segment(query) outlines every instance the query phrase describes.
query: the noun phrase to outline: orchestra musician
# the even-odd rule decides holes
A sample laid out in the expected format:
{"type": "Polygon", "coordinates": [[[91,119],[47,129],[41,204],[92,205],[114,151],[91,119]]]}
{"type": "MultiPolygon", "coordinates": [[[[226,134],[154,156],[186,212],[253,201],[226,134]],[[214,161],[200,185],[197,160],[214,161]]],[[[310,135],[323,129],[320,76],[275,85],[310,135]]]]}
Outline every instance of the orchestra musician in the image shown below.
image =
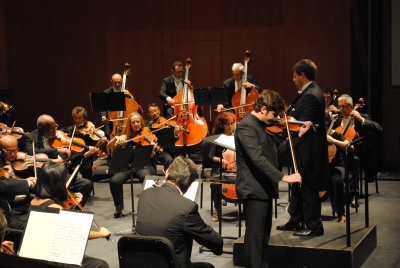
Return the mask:
{"type": "Polygon", "coordinates": [[[243,81],[244,69],[244,67],[242,63],[234,63],[232,66],[232,75],[234,76],[228,79],[223,82],[223,86],[226,90],[228,103],[226,105],[222,104],[218,104],[217,109],[218,113],[219,112],[225,107],[232,107],[232,98],[236,91],[243,87],[247,89],[251,89],[254,88],[259,92],[263,89],[259,86],[258,86],[253,76],[251,76],[247,75],[247,81],[243,81]]]}
{"type": "MultiPolygon", "coordinates": [[[[346,94],[342,94],[338,99],[338,106],[342,114],[342,118],[339,118],[335,123],[334,128],[345,125],[348,120],[352,120],[348,126],[353,128],[357,132],[360,137],[362,136],[365,138],[364,141],[367,144],[366,149],[367,164],[365,167],[365,174],[368,180],[374,180],[371,177],[373,172],[372,167],[373,166],[372,159],[372,154],[370,146],[369,132],[374,133],[378,133],[382,131],[382,128],[380,124],[371,120],[367,114],[362,114],[356,110],[353,109],[354,106],[352,97],[346,94]]],[[[353,159],[354,159],[352,169],[354,173],[350,180],[350,186],[351,206],[354,207],[358,206],[358,202],[357,198],[358,192],[360,172],[360,165],[364,162],[363,159],[359,159],[363,156],[362,147],[364,146],[356,146],[353,159]]]]}
{"type": "MultiPolygon", "coordinates": [[[[109,88],[103,91],[104,93],[117,92],[123,92],[126,98],[133,99],[134,101],[134,98],[132,94],[126,89],[122,89],[122,77],[120,74],[116,73],[112,75],[111,80],[112,86],[109,88]]],[[[101,114],[102,118],[101,119],[104,125],[104,131],[106,136],[109,136],[111,132],[112,128],[111,122],[109,120],[109,111],[102,111],[101,114]]]]}
{"type": "Polygon", "coordinates": [[[190,259],[192,251],[193,240],[209,249],[216,255],[221,255],[223,247],[223,240],[220,234],[214,231],[212,227],[205,224],[199,213],[197,204],[189,199],[183,196],[187,191],[191,185],[197,178],[197,167],[191,159],[180,156],[177,156],[171,164],[166,173],[166,182],[160,187],[151,188],[147,189],[141,193],[138,205],[136,231],[139,235],[152,236],[163,236],[170,240],[174,247],[177,261],[176,267],[185,268],[210,268],[215,267],[209,263],[201,262],[196,262],[192,263],[190,259]]]}
{"type": "Polygon", "coordinates": [[[81,133],[85,133],[85,129],[87,132],[88,124],[92,123],[87,121],[87,111],[84,107],[76,106],[72,111],[72,116],[74,124],[71,126],[61,128],[60,130],[65,133],[70,137],[72,136],[75,126],[75,132],[74,136],[80,138],[84,140],[85,145],[90,145],[88,149],[83,150],[83,152],[78,154],[71,153],[70,159],[71,163],[68,168],[71,169],[75,168],[81,161],[83,157],[83,160],[80,169],[81,176],[86,179],[92,180],[93,155],[96,154],[98,148],[107,142],[107,138],[104,136],[98,139],[97,141],[92,139],[90,135],[81,133]]]}
{"type": "MultiPolygon", "coordinates": [[[[213,130],[212,131],[212,135],[223,134],[230,136],[233,136],[236,123],[236,118],[234,114],[229,112],[222,112],[216,117],[213,130]]],[[[218,146],[214,143],[210,144],[209,158],[214,162],[212,166],[211,173],[211,177],[215,177],[220,175],[220,171],[221,161],[222,159],[222,166],[224,170],[231,164],[225,159],[220,157],[225,148],[218,146]]],[[[221,202],[220,195],[217,191],[218,188],[216,184],[211,184],[211,195],[213,199],[214,205],[214,211],[212,219],[214,222],[218,221],[218,218],[220,203],[221,202]]],[[[237,177],[233,177],[234,180],[237,177]]]]}
{"type": "MultiPolygon", "coordinates": [[[[134,112],[129,116],[125,134],[120,136],[115,136],[107,145],[107,147],[113,149],[119,146],[123,148],[131,148],[134,146],[142,146],[141,142],[143,139],[140,134],[151,131],[146,127],[144,125],[144,121],[142,116],[138,112],[134,112]],[[136,140],[127,141],[134,138],[139,138],[136,140]]],[[[110,190],[113,197],[115,209],[114,218],[118,218],[122,217],[121,202],[121,196],[122,186],[124,182],[130,178],[130,170],[114,174],[110,181],[110,190]]],[[[134,176],[136,176],[142,183],[144,180],[146,175],[156,175],[156,161],[154,157],[155,151],[153,150],[149,163],[146,167],[141,169],[135,170],[134,176]]]]}
{"type": "MultiPolygon", "coordinates": [[[[254,110],[242,119],[235,131],[235,142],[237,166],[236,189],[239,198],[243,201],[245,214],[246,227],[244,243],[244,252],[246,267],[269,267],[269,252],[268,245],[272,223],[272,205],[273,199],[279,195],[278,184],[281,180],[287,183],[302,183],[302,177],[298,172],[287,176],[278,170],[278,156],[289,149],[287,140],[277,147],[279,143],[275,137],[266,133],[266,127],[272,124],[280,113],[284,111],[285,107],[283,100],[278,93],[270,90],[263,90],[259,95],[254,106],[254,110]]],[[[303,137],[310,128],[311,122],[307,121],[299,130],[299,132],[293,140],[294,146],[303,144],[303,137]]]]}
{"type": "MultiPolygon", "coordinates": [[[[170,127],[164,123],[167,119],[161,116],[160,115],[160,110],[157,104],[155,103],[150,103],[148,106],[147,113],[150,119],[151,120],[145,120],[145,126],[149,128],[155,128],[170,127]]],[[[157,162],[164,166],[164,171],[166,171],[167,170],[169,166],[172,162],[174,157],[174,151],[164,149],[164,152],[161,154],[157,154],[156,156],[157,162]]],[[[174,130],[174,137],[176,142],[179,138],[179,133],[180,127],[176,124],[174,130]]]]}
{"type": "Polygon", "coordinates": [[[163,116],[168,119],[174,116],[174,111],[173,106],[175,103],[173,98],[184,89],[184,83],[186,83],[190,89],[194,89],[189,79],[183,81],[183,76],[185,71],[182,63],[178,61],[173,63],[171,71],[172,75],[167,77],[162,80],[162,85],[159,94],[160,99],[164,102],[163,112],[163,116]]]}
{"type": "MultiPolygon", "coordinates": [[[[29,155],[33,155],[33,141],[35,148],[35,153],[44,153],[51,159],[55,159],[64,160],[71,157],[71,150],[67,148],[63,147],[59,148],[51,148],[50,142],[56,139],[64,140],[60,131],[58,131],[58,126],[53,118],[50,115],[44,114],[37,119],[37,129],[23,136],[25,147],[25,152],[29,155]]],[[[70,192],[79,192],[83,194],[83,199],[80,205],[84,206],[90,195],[93,190],[93,183],[89,180],[78,176],[71,184],[69,188],[70,192]]],[[[84,157],[89,157],[91,153],[96,148],[92,148],[84,153],[84,157]]]]}
{"type": "Polygon", "coordinates": [[[13,135],[5,135],[0,138],[0,150],[1,154],[0,161],[0,165],[4,178],[0,180],[0,208],[2,208],[6,217],[10,228],[23,230],[26,224],[26,219],[31,199],[30,192],[36,184],[36,177],[27,175],[33,170],[27,170],[28,172],[17,173],[19,177],[16,177],[13,169],[12,164],[16,159],[18,150],[18,141],[13,135]],[[30,176],[25,179],[21,179],[22,175],[30,176]]]}
{"type": "Polygon", "coordinates": [[[334,102],[333,97],[333,89],[328,87],[323,89],[323,93],[325,104],[325,113],[328,112],[330,117],[334,114],[340,113],[340,110],[332,103],[334,102]]]}
{"type": "MultiPolygon", "coordinates": [[[[37,184],[35,186],[34,190],[36,197],[31,202],[31,206],[49,207],[63,209],[71,209],[65,205],[65,202],[68,198],[66,184],[69,177],[69,173],[65,165],[49,161],[44,164],[38,176],[37,184]]],[[[109,267],[105,261],[84,255],[82,262],[82,267],[109,267]]],[[[88,239],[107,238],[112,234],[105,228],[101,227],[99,231],[90,231],[88,239]]],[[[79,204],[82,199],[82,194],[78,193],[74,193],[73,197],[79,204]]]]}
{"type": "Polygon", "coordinates": [[[7,220],[1,209],[0,210],[0,243],[1,241],[0,253],[3,253],[11,255],[15,255],[14,248],[14,243],[11,241],[4,240],[6,232],[7,226],[7,220]]]}
{"type": "Polygon", "coordinates": [[[326,191],[329,183],[329,172],[326,131],[324,127],[325,123],[325,103],[322,91],[314,81],[317,73],[317,67],[314,62],[308,59],[303,59],[295,64],[292,69],[293,77],[293,81],[298,90],[299,95],[290,106],[288,110],[288,115],[300,121],[311,121],[315,125],[321,126],[314,131],[310,131],[304,136],[303,143],[295,149],[295,156],[299,172],[302,178],[302,185],[297,184],[293,184],[291,190],[291,196],[289,209],[290,219],[286,224],[277,226],[277,230],[285,230],[295,231],[293,235],[300,236],[323,235],[324,231],[323,225],[321,219],[321,204],[319,195],[319,191],[326,191]]]}

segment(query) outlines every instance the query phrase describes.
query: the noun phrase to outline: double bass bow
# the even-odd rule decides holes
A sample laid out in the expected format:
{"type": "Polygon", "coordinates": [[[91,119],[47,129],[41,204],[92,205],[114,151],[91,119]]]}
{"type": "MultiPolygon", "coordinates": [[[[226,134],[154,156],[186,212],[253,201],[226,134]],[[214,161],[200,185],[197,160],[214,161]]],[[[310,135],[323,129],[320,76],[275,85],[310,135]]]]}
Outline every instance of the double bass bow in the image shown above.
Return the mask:
{"type": "MultiPolygon", "coordinates": [[[[248,90],[243,86],[235,92],[232,98],[232,105],[235,110],[236,117],[238,122],[243,119],[247,112],[253,111],[254,104],[259,94],[255,87],[248,90]]],[[[244,72],[242,77],[243,83],[247,82],[247,75],[248,65],[251,59],[251,52],[247,49],[245,53],[244,66],[244,72]]]]}

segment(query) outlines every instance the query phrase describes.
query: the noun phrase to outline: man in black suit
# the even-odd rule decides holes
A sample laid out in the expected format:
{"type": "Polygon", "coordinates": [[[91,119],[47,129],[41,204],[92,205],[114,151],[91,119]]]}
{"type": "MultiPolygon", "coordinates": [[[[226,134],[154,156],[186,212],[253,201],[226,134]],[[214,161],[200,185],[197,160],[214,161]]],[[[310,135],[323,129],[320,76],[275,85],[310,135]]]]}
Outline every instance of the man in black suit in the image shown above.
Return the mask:
{"type": "MultiPolygon", "coordinates": [[[[111,80],[112,86],[109,88],[103,91],[104,93],[119,92],[123,92],[126,98],[134,99],[133,95],[126,89],[122,89],[122,76],[117,73],[113,75],[111,80]]],[[[110,136],[109,135],[111,131],[112,127],[110,124],[109,117],[109,111],[101,111],[102,121],[104,125],[104,131],[106,136],[110,136]]]]}
{"type": "MultiPolygon", "coordinates": [[[[66,139],[57,130],[58,126],[53,118],[49,115],[44,114],[39,117],[37,121],[37,129],[27,134],[23,137],[25,145],[25,150],[29,155],[33,155],[33,141],[34,143],[36,153],[44,153],[51,159],[59,159],[60,163],[64,159],[70,158],[71,154],[71,150],[67,148],[52,148],[49,142],[54,139],[58,139],[61,141],[66,139]]],[[[83,196],[81,203],[83,207],[93,190],[93,183],[89,180],[83,178],[79,175],[69,187],[70,192],[80,192],[83,196]]],[[[93,147],[84,154],[92,154],[94,149],[93,147]]]]}
{"type": "MultiPolygon", "coordinates": [[[[281,180],[288,183],[301,183],[302,180],[300,174],[285,175],[278,170],[278,155],[290,149],[287,141],[277,147],[277,141],[274,136],[267,135],[264,129],[274,121],[277,115],[283,111],[285,107],[282,99],[276,91],[265,90],[260,93],[257,99],[253,111],[244,117],[238,126],[235,132],[236,161],[237,165],[236,190],[240,199],[243,200],[246,224],[246,230],[244,244],[246,267],[268,267],[269,263],[269,254],[268,245],[272,223],[272,200],[278,196],[278,182],[281,180]]],[[[303,142],[301,138],[310,128],[311,122],[305,122],[303,127],[300,128],[298,136],[292,140],[295,147],[303,142]]]]}
{"type": "Polygon", "coordinates": [[[277,226],[277,230],[295,230],[294,235],[300,236],[319,235],[324,235],[323,225],[321,221],[321,206],[319,198],[319,191],[326,191],[329,183],[329,173],[326,132],[325,127],[325,104],[322,91],[314,81],[316,76],[317,68],[313,61],[307,59],[303,59],[294,65],[292,69],[294,82],[299,91],[299,95],[290,106],[288,110],[288,115],[300,121],[311,121],[316,126],[315,131],[309,131],[304,137],[304,143],[295,149],[295,154],[299,171],[303,180],[302,185],[296,184],[292,185],[292,191],[289,209],[290,217],[289,222],[283,225],[277,226]]]}
{"type": "MultiPolygon", "coordinates": [[[[374,166],[373,153],[371,145],[371,137],[376,134],[382,131],[381,125],[371,120],[367,114],[360,114],[354,106],[352,97],[346,94],[342,94],[338,99],[338,106],[343,116],[335,122],[334,128],[345,125],[350,119],[349,127],[353,128],[358,135],[365,138],[363,142],[366,143],[366,158],[367,164],[365,167],[365,175],[368,181],[374,181],[373,174],[376,170],[373,170],[374,166]]],[[[358,202],[357,198],[359,187],[360,168],[364,163],[363,154],[363,146],[356,145],[352,165],[350,168],[354,173],[351,177],[350,184],[351,206],[354,207],[358,206],[358,202]]]]}
{"type": "MultiPolygon", "coordinates": [[[[11,135],[6,135],[0,138],[0,150],[1,154],[0,159],[0,166],[4,174],[4,178],[0,180],[0,206],[3,210],[7,219],[9,228],[11,228],[23,230],[27,221],[22,217],[27,214],[30,204],[31,199],[30,194],[30,189],[33,189],[36,182],[36,177],[24,177],[28,179],[16,179],[12,166],[12,163],[16,160],[18,149],[18,143],[15,137],[11,135]]],[[[21,178],[22,173],[18,174],[18,178],[21,178]]],[[[29,172],[23,172],[26,176],[29,172]]]]}
{"type": "Polygon", "coordinates": [[[218,113],[219,112],[225,107],[232,107],[232,98],[236,91],[243,87],[247,90],[255,89],[259,92],[261,92],[262,88],[256,84],[256,82],[253,76],[251,76],[247,75],[247,81],[243,81],[244,69],[244,68],[243,64],[239,63],[234,63],[232,66],[232,71],[233,77],[232,77],[228,79],[223,82],[223,86],[226,90],[228,103],[224,104],[218,104],[217,109],[218,113]]]}
{"type": "Polygon", "coordinates": [[[163,112],[163,116],[168,119],[174,115],[174,110],[172,107],[175,103],[173,99],[176,95],[182,91],[185,83],[188,84],[189,89],[193,89],[190,80],[183,80],[184,69],[182,63],[178,61],[173,63],[171,71],[172,75],[167,77],[162,80],[162,85],[159,94],[160,99],[164,102],[163,112]]]}
{"type": "Polygon", "coordinates": [[[174,159],[166,173],[166,182],[160,187],[147,189],[141,193],[138,205],[136,230],[139,235],[160,236],[168,238],[174,246],[178,264],[180,268],[195,267],[215,267],[208,263],[191,263],[190,259],[192,249],[193,239],[211,250],[215,255],[222,255],[223,241],[221,235],[214,231],[213,228],[205,224],[198,211],[198,205],[192,201],[183,196],[190,186],[197,179],[197,168],[191,159],[180,156],[174,159]]]}

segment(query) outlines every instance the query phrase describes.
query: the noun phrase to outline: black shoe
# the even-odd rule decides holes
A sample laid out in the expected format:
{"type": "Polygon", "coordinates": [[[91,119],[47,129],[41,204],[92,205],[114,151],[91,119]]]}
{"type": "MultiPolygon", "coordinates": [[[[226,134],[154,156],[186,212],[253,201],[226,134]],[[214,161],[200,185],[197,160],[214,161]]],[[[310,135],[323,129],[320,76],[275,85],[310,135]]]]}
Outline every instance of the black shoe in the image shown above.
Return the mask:
{"type": "Polygon", "coordinates": [[[286,231],[294,231],[303,230],[304,228],[304,223],[300,222],[290,221],[286,223],[287,224],[277,226],[276,228],[277,230],[286,231]]]}
{"type": "Polygon", "coordinates": [[[122,214],[120,213],[114,213],[114,218],[122,218],[122,214]]]}
{"type": "Polygon", "coordinates": [[[324,235],[324,231],[323,227],[317,228],[313,230],[311,230],[306,227],[303,230],[299,231],[293,233],[294,236],[320,236],[324,235]]]}
{"type": "Polygon", "coordinates": [[[359,206],[358,199],[354,196],[353,195],[351,202],[351,204],[350,204],[352,208],[360,207],[359,206]]]}

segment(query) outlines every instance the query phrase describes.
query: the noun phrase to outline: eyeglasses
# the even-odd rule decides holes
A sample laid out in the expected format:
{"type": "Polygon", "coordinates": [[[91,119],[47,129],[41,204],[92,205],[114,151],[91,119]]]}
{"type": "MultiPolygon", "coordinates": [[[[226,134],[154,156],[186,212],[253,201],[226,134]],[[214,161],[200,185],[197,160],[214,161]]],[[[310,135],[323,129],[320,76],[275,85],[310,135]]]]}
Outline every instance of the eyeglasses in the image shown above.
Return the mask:
{"type": "Polygon", "coordinates": [[[17,153],[18,152],[18,148],[11,150],[7,150],[3,148],[1,149],[7,154],[17,153]]]}
{"type": "Polygon", "coordinates": [[[344,104],[346,105],[338,105],[338,107],[339,109],[346,108],[350,106],[349,104],[344,104]]]}

